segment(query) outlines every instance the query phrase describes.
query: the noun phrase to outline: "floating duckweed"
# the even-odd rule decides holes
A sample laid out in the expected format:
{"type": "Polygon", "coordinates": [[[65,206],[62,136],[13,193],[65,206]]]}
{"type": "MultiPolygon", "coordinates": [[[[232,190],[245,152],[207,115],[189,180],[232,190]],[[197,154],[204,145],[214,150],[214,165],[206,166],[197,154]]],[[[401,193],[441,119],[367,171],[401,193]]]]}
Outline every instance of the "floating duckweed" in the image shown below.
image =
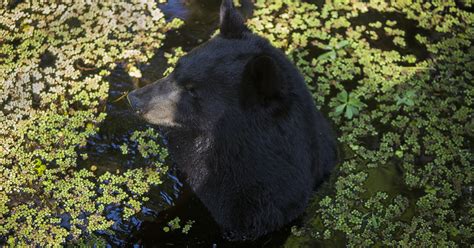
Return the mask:
{"type": "Polygon", "coordinates": [[[189,220],[182,225],[181,223],[181,219],[178,217],[176,217],[168,222],[167,224],[168,226],[163,227],[163,231],[168,232],[177,230],[181,229],[181,232],[184,234],[188,234],[192,227],[192,225],[196,222],[192,220],[189,220]]]}
{"type": "MultiPolygon", "coordinates": [[[[46,246],[63,244],[66,240],[73,241],[84,235],[109,228],[114,222],[106,217],[106,208],[123,207],[123,219],[127,218],[141,210],[141,204],[148,199],[146,195],[151,186],[161,183],[160,177],[166,169],[161,158],[148,167],[125,170],[122,174],[103,173],[99,176],[92,172],[108,170],[106,164],[92,166],[89,170],[76,168],[78,158],[88,159],[86,154],[78,154],[78,148],[85,146],[88,138],[97,132],[97,126],[105,119],[104,104],[107,98],[108,88],[106,77],[119,61],[136,69],[136,65],[147,62],[162,44],[168,30],[178,27],[182,22],[177,19],[167,22],[154,1],[133,1],[118,3],[107,2],[69,3],[44,3],[27,1],[12,7],[0,9],[0,88],[0,174],[0,235],[10,246],[46,246]]],[[[157,151],[156,158],[167,153],[159,145],[146,143],[141,149],[148,158],[157,151]]],[[[132,76],[139,77],[139,71],[131,70],[132,76]]]]}
{"type": "Polygon", "coordinates": [[[174,68],[178,61],[178,59],[186,54],[187,53],[183,51],[182,47],[178,47],[174,49],[173,53],[165,53],[164,55],[167,60],[168,67],[163,74],[165,76],[169,75],[173,72],[174,68]]]}
{"type": "Polygon", "coordinates": [[[351,247],[382,246],[468,246],[473,238],[472,229],[474,218],[472,194],[466,189],[473,186],[472,134],[467,127],[473,115],[472,78],[474,55],[472,44],[474,14],[459,8],[459,1],[327,1],[319,8],[314,4],[298,1],[281,0],[277,1],[258,0],[253,18],[247,21],[253,31],[268,38],[274,45],[284,50],[300,69],[319,106],[330,106],[329,115],[338,127],[343,159],[331,181],[319,191],[307,212],[309,216],[305,225],[295,230],[295,234],[287,242],[286,247],[338,246],[344,244],[351,247]],[[347,118],[342,118],[342,112],[348,110],[350,96],[358,96],[354,114],[345,113],[347,118]],[[341,49],[331,49],[342,40],[351,44],[341,49]],[[368,18],[367,26],[359,25],[361,18],[368,18]],[[391,19],[376,19],[386,15],[391,19]],[[365,104],[363,108],[357,107],[360,102],[365,104]]]}

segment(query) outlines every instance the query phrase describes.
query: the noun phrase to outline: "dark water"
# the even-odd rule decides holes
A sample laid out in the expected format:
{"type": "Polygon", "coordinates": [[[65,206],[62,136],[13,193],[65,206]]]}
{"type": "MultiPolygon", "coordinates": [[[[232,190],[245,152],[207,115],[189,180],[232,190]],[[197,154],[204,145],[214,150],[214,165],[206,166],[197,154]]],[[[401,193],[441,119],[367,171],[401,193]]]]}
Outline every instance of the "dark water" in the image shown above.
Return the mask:
{"type": "MultiPolygon", "coordinates": [[[[117,101],[125,93],[160,79],[167,66],[166,61],[163,56],[164,52],[172,52],[172,48],[181,46],[184,51],[189,51],[194,47],[208,40],[218,27],[218,13],[221,0],[200,1],[196,0],[171,0],[160,6],[167,18],[179,18],[185,21],[185,25],[179,29],[168,33],[164,45],[151,60],[149,65],[140,66],[143,76],[139,81],[130,78],[121,65],[116,68],[108,78],[110,85],[109,98],[106,106],[107,118],[101,125],[99,133],[89,139],[85,152],[88,154],[88,159],[79,163],[81,167],[89,167],[94,164],[107,165],[107,171],[121,170],[143,166],[148,162],[133,152],[123,156],[120,149],[120,145],[126,143],[133,148],[134,144],[128,139],[134,131],[151,127],[133,115],[125,99],[117,101]]],[[[175,169],[171,168],[166,177],[163,184],[156,187],[150,192],[150,201],[146,203],[139,215],[126,222],[120,221],[121,209],[117,209],[110,212],[107,217],[116,221],[112,228],[114,234],[103,232],[98,235],[107,240],[108,246],[137,247],[280,247],[289,235],[291,224],[276,232],[252,242],[228,242],[222,238],[217,225],[212,218],[207,210],[184,182],[184,180],[175,169]],[[167,232],[162,231],[169,221],[178,216],[183,224],[188,220],[195,221],[188,234],[184,234],[179,230],[167,232]]],[[[242,1],[241,13],[248,17],[252,12],[252,4],[248,1],[242,1]]],[[[172,159],[166,163],[172,165],[172,159]]]]}

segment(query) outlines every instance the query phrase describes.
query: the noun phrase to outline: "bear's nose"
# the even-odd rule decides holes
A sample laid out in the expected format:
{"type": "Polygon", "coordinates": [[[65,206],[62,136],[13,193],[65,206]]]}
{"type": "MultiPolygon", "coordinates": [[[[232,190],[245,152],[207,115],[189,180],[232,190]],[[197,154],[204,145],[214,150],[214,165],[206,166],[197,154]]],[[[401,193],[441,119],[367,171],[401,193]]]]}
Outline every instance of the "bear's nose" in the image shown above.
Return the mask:
{"type": "Polygon", "coordinates": [[[143,111],[144,104],[143,103],[137,95],[138,95],[135,89],[134,91],[130,92],[127,96],[128,101],[133,110],[138,114],[141,114],[143,111]]]}

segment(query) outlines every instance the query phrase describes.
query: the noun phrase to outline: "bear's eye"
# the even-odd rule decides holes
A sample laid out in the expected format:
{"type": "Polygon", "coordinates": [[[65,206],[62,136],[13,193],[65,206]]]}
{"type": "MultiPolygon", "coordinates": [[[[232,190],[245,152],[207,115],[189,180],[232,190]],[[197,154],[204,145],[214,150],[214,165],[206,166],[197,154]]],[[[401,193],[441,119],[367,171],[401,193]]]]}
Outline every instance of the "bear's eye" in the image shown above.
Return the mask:
{"type": "Polygon", "coordinates": [[[186,86],[185,89],[188,94],[192,97],[196,98],[197,97],[197,93],[195,88],[191,86],[186,86]]]}

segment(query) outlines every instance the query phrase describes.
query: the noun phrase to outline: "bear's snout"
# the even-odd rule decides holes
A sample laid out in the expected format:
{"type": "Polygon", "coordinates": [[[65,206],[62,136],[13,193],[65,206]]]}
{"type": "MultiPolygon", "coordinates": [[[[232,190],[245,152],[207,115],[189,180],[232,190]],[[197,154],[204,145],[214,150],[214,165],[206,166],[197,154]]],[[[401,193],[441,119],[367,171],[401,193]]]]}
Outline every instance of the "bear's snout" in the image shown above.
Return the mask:
{"type": "Polygon", "coordinates": [[[153,83],[147,85],[141,88],[134,90],[127,95],[128,101],[132,109],[139,117],[152,124],[164,126],[177,126],[177,111],[178,106],[181,102],[181,92],[178,87],[174,85],[172,81],[170,81],[165,78],[153,83]]]}

